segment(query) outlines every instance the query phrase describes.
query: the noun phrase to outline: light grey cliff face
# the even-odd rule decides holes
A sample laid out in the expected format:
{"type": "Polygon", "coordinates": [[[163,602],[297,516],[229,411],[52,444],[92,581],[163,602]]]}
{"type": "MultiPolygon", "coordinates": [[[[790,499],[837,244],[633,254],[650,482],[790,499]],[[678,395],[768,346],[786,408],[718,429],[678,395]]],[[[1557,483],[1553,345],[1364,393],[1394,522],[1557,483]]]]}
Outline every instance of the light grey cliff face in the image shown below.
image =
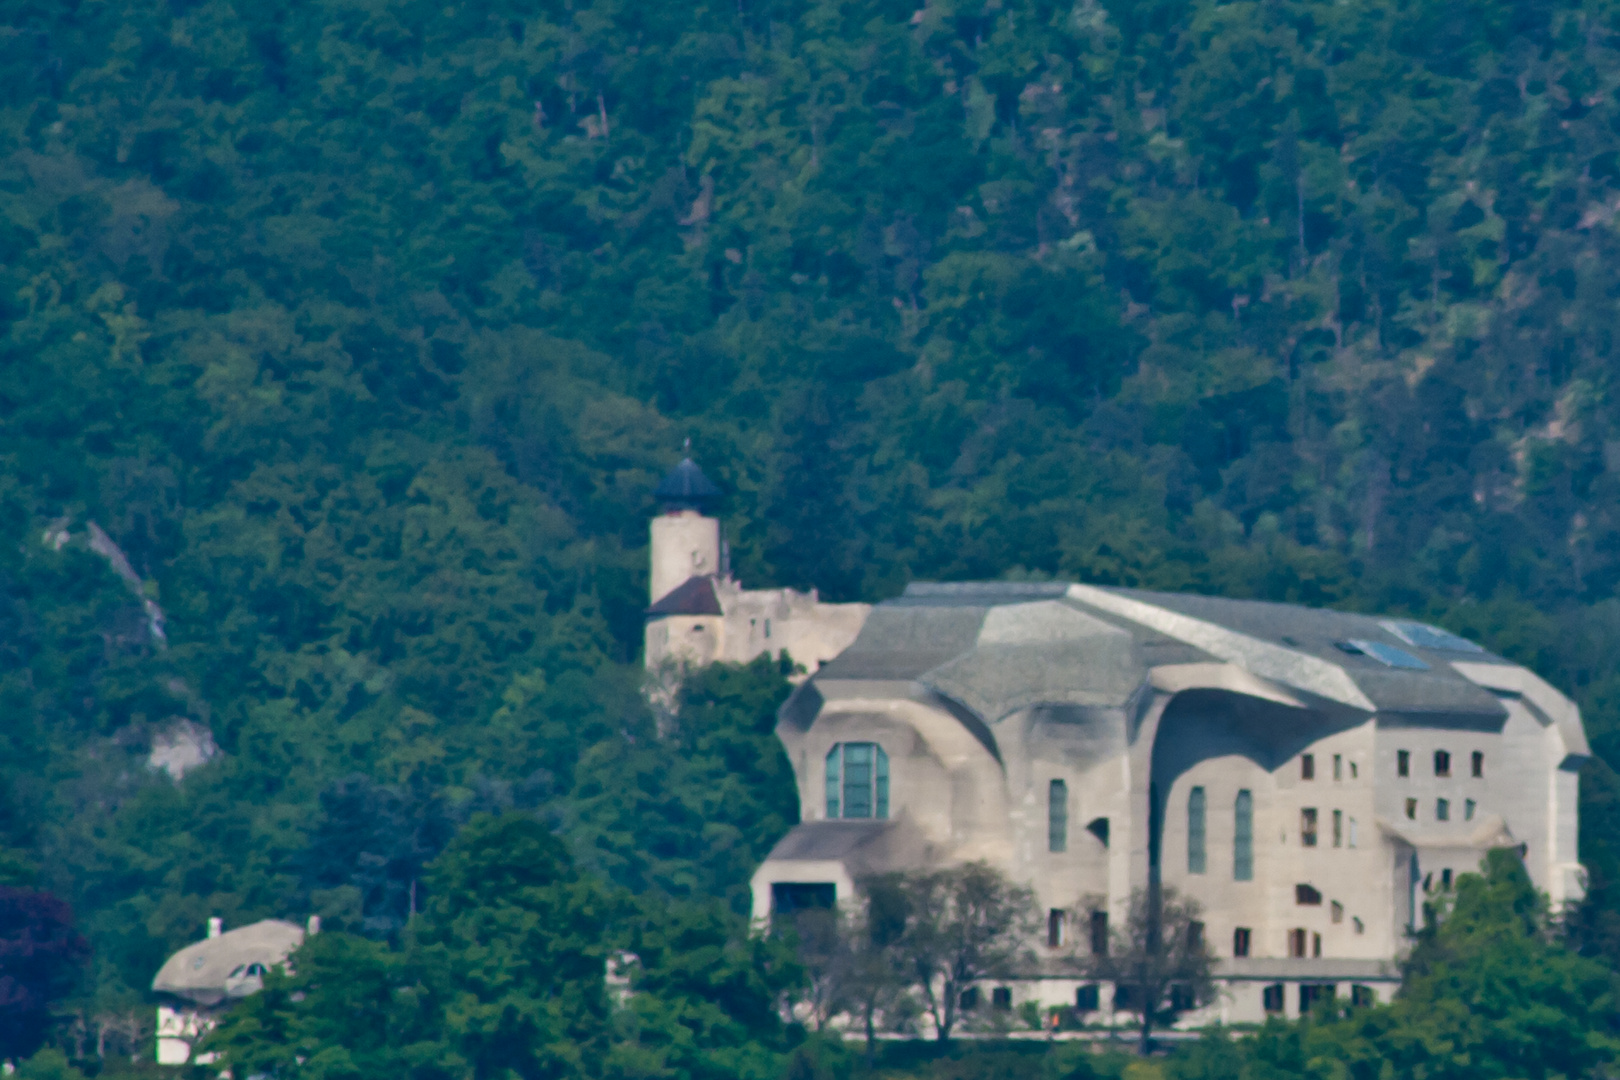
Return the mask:
{"type": "Polygon", "coordinates": [[[1274,961],[1367,966],[1395,959],[1426,893],[1475,868],[1490,846],[1520,847],[1534,881],[1557,903],[1580,895],[1575,848],[1576,770],[1588,753],[1578,709],[1535,675],[1452,635],[1413,623],[1283,605],[1066,584],[922,584],[873,609],[852,644],[820,669],[783,708],[777,729],[796,771],[803,824],[774,851],[755,877],[755,915],[817,895],[848,896],[863,873],[983,859],[1033,887],[1044,907],[1072,915],[1083,896],[1120,919],[1133,889],[1157,879],[1201,901],[1208,938],[1233,970],[1274,961]]]}

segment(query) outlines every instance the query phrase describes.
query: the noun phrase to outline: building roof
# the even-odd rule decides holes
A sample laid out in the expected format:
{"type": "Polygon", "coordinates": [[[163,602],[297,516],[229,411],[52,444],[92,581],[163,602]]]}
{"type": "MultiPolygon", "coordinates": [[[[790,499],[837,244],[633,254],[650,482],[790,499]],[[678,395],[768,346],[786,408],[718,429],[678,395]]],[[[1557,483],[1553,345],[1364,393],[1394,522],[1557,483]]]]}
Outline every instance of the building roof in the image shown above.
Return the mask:
{"type": "Polygon", "coordinates": [[[704,474],[691,458],[684,458],[660,483],[654,491],[654,497],[669,509],[699,509],[705,501],[720,497],[721,491],[704,474]]]}
{"type": "Polygon", "coordinates": [[[705,575],[690,578],[646,609],[646,614],[653,617],[678,615],[697,616],[717,616],[723,613],[715,588],[715,582],[713,576],[705,575]]]}
{"type": "Polygon", "coordinates": [[[283,962],[303,941],[306,930],[294,923],[270,918],[188,945],[171,956],[155,976],[152,986],[153,991],[183,996],[208,1007],[229,998],[248,996],[262,987],[261,974],[247,970],[255,964],[265,971],[283,962]]]}
{"type": "Polygon", "coordinates": [[[1054,582],[987,582],[979,583],[913,583],[902,596],[875,606],[855,643],[813,677],[821,684],[852,680],[914,683],[970,708],[990,724],[1035,704],[1122,710],[1138,698],[1154,669],[1193,664],[1233,665],[1276,690],[1277,699],[1427,721],[1499,727],[1507,712],[1496,692],[1513,678],[1526,682],[1523,696],[1559,725],[1571,753],[1587,752],[1574,706],[1528,672],[1458,637],[1417,622],[1283,604],[1054,582]]]}

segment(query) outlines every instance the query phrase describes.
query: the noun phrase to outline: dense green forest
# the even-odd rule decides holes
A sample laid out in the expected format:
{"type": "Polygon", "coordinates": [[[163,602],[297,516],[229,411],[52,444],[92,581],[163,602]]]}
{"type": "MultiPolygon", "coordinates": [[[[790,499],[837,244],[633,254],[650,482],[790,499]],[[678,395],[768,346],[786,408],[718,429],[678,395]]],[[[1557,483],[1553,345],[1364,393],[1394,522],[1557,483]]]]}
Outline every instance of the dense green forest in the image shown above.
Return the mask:
{"type": "Polygon", "coordinates": [[[1570,925],[1583,952],[1620,958],[1620,455],[1620,339],[1620,8],[1604,0],[929,0],[308,2],[3,0],[0,44],[0,877],[66,898],[89,945],[73,1031],[145,1014],[151,973],[206,920],[322,913],[330,927],[389,943],[430,895],[428,867],[475,814],[516,809],[551,825],[585,874],[678,923],[618,921],[693,941],[735,960],[748,869],[798,814],[770,716],[786,685],[769,665],[706,674],[667,716],[648,707],[637,666],[650,492],[684,442],[727,493],[723,514],[739,577],[876,601],[915,579],[1051,575],[1419,614],[1487,642],[1580,697],[1599,758],[1584,775],[1582,848],[1595,888],[1570,925]],[[146,763],[183,718],[219,753],[177,782],[146,763]]]}

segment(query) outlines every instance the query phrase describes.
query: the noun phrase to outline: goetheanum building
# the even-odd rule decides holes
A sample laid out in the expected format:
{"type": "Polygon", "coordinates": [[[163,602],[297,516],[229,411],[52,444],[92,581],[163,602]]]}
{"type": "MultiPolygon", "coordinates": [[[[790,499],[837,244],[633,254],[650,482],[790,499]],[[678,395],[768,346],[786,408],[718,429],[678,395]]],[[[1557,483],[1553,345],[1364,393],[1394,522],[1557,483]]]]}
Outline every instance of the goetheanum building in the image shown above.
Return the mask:
{"type": "Polygon", "coordinates": [[[1533,673],[1428,624],[1283,605],[1063,583],[920,584],[871,609],[853,642],[819,667],[782,708],[777,730],[795,769],[803,822],[780,842],[753,878],[755,916],[848,897],[866,873],[984,860],[1033,888],[1048,916],[1044,966],[1009,986],[1017,999],[1109,1010],[1109,988],[1088,986],[1056,962],[1077,934],[1082,944],[1102,920],[1123,918],[1133,890],[1155,879],[1201,902],[1224,990],[1208,1019],[1259,1020],[1267,1011],[1294,1013],[1319,992],[1387,997],[1398,979],[1394,967],[1428,895],[1475,868],[1490,847],[1516,847],[1535,882],[1557,904],[1582,893],[1576,850],[1577,770],[1589,752],[1577,707],[1533,673]],[[1085,896],[1101,897],[1094,912],[1076,910],[1085,896]]]}

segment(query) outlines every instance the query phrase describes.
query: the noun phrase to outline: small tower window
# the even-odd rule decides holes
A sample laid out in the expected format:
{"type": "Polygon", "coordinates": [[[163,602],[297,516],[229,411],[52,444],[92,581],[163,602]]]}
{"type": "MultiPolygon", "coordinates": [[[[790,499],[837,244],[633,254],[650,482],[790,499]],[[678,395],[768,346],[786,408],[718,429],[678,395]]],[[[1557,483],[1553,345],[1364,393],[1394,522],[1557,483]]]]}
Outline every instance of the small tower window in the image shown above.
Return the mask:
{"type": "Polygon", "coordinates": [[[889,815],[889,761],[886,752],[875,743],[846,743],[833,746],[826,759],[826,802],[828,819],[886,819],[889,815]]]}

